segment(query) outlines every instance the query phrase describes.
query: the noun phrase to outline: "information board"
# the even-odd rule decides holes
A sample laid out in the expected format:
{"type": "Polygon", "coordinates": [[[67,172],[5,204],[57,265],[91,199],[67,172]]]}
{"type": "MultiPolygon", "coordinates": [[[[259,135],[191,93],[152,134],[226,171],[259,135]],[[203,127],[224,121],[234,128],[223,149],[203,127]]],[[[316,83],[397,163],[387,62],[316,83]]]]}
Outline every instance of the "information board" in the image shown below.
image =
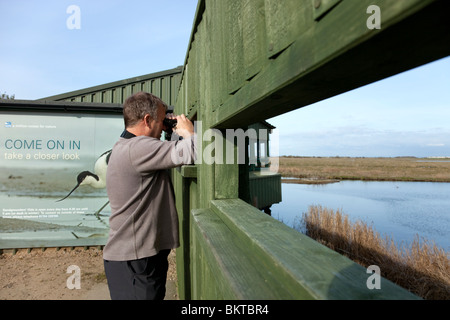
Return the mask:
{"type": "Polygon", "coordinates": [[[103,245],[106,241],[109,229],[108,222],[110,211],[105,186],[105,179],[107,164],[107,156],[123,130],[123,119],[121,114],[97,114],[36,112],[0,111],[0,248],[52,247],[65,246],[103,245]]]}

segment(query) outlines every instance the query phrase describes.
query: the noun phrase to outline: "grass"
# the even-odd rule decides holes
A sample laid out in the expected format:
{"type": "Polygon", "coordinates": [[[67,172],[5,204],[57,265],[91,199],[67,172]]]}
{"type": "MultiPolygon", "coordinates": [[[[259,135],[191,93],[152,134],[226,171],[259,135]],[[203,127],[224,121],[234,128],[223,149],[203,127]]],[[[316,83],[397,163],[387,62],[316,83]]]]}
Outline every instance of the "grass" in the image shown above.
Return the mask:
{"type": "Polygon", "coordinates": [[[302,220],[308,236],[364,266],[376,265],[380,268],[382,276],[423,298],[433,300],[450,299],[450,267],[449,258],[446,252],[435,244],[425,240],[420,241],[418,235],[410,246],[398,245],[388,236],[383,237],[370,226],[361,221],[351,222],[348,216],[339,211],[335,211],[319,206],[311,206],[308,212],[303,214],[302,220]]]}
{"type": "Polygon", "coordinates": [[[416,181],[439,182],[450,182],[450,161],[438,161],[435,159],[424,159],[412,157],[384,158],[359,158],[337,157],[326,158],[318,157],[279,157],[279,172],[284,177],[292,177],[300,179],[292,182],[300,182],[311,183],[323,181],[328,182],[343,180],[387,181],[416,181]]]}

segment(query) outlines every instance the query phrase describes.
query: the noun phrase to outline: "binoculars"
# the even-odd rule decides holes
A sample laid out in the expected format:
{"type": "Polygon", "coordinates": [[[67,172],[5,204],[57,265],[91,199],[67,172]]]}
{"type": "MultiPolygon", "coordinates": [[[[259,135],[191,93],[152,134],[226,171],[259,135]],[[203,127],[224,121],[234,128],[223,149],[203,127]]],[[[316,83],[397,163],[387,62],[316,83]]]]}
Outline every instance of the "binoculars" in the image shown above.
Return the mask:
{"type": "MultiPolygon", "coordinates": [[[[165,136],[165,140],[169,140],[170,142],[173,131],[172,129],[177,126],[177,120],[175,119],[171,119],[165,118],[163,121],[163,123],[166,128],[165,132],[166,132],[165,136]]],[[[170,107],[169,110],[166,111],[166,114],[173,113],[173,107],[170,107]]]]}
{"type": "MultiPolygon", "coordinates": [[[[177,126],[177,120],[175,119],[171,119],[165,118],[163,121],[163,123],[167,128],[166,132],[170,134],[172,133],[172,129],[177,126]]],[[[169,106],[167,110],[166,109],[166,114],[170,114],[173,113],[174,108],[173,106],[169,106]]]]}
{"type": "Polygon", "coordinates": [[[175,119],[170,119],[166,118],[163,120],[163,124],[169,129],[166,131],[172,131],[172,127],[173,129],[177,124],[177,120],[175,119]]]}

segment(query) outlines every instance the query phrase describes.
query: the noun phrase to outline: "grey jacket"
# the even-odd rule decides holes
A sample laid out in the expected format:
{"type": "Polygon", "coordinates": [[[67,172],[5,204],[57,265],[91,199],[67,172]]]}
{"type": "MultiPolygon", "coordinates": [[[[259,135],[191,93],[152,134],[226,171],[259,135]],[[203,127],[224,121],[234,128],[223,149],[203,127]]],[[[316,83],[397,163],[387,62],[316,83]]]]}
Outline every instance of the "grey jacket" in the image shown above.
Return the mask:
{"type": "Polygon", "coordinates": [[[140,136],[129,139],[120,138],[113,148],[107,169],[106,186],[111,209],[109,238],[103,252],[103,259],[114,261],[127,261],[152,256],[165,249],[173,249],[179,246],[178,218],[175,203],[175,198],[168,169],[185,164],[190,164],[195,161],[197,136],[193,135],[189,138],[177,141],[164,141],[154,138],[140,136]]]}

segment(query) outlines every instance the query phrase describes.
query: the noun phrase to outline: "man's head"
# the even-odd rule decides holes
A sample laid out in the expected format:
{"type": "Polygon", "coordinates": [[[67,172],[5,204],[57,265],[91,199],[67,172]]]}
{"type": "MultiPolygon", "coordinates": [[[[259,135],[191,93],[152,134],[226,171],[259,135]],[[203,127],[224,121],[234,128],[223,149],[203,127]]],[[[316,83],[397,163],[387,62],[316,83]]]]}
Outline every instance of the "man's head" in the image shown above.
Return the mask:
{"type": "Polygon", "coordinates": [[[126,129],[137,136],[143,136],[141,135],[152,137],[159,139],[163,130],[165,127],[163,121],[166,115],[167,105],[159,98],[151,94],[144,92],[139,92],[126,99],[123,109],[124,120],[126,129]]]}
{"type": "Polygon", "coordinates": [[[149,93],[145,92],[138,92],[127,98],[124,104],[123,111],[125,126],[127,128],[133,127],[143,120],[147,113],[155,121],[158,117],[158,110],[161,105],[164,109],[164,113],[167,110],[168,106],[159,98],[149,93]]]}

